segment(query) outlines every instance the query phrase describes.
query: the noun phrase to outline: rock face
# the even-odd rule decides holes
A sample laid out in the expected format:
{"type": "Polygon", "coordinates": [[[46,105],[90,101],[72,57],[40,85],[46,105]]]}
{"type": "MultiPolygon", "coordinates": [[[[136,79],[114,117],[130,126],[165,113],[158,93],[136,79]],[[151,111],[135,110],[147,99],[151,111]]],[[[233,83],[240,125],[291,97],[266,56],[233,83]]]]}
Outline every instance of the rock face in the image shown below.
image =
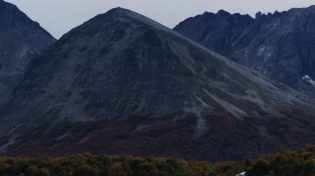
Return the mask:
{"type": "Polygon", "coordinates": [[[14,5],[1,0],[0,3],[0,98],[0,104],[4,100],[6,95],[9,95],[13,87],[17,85],[22,78],[25,72],[30,68],[33,63],[35,57],[36,57],[50,46],[55,40],[50,34],[40,27],[38,23],[33,21],[30,19],[14,5]]]}
{"type": "Polygon", "coordinates": [[[233,49],[233,51],[238,49],[238,45],[242,45],[244,43],[248,43],[243,36],[248,27],[254,22],[254,19],[248,15],[230,14],[226,11],[220,10],[217,14],[206,12],[204,14],[189,18],[182,22],[174,28],[174,30],[187,37],[205,46],[218,53],[224,55],[228,55],[233,49]]]}
{"type": "Polygon", "coordinates": [[[269,13],[266,15],[259,12],[254,19],[247,15],[231,14],[222,10],[215,14],[206,12],[193,18],[189,18],[177,25],[174,30],[212,50],[221,54],[236,62],[244,65],[248,67],[259,71],[267,76],[275,79],[301,92],[311,96],[315,96],[315,87],[301,78],[308,74],[311,78],[315,78],[315,47],[314,42],[315,34],[313,30],[315,26],[315,5],[308,8],[294,9],[280,13],[276,11],[274,14],[269,13]]]}
{"type": "Polygon", "coordinates": [[[87,151],[98,154],[123,154],[168,156],[195,159],[205,159],[213,161],[225,159],[232,160],[239,160],[246,156],[257,156],[263,153],[291,147],[299,147],[313,142],[315,121],[311,115],[315,112],[314,103],[305,96],[275,81],[269,79],[258,72],[237,64],[205,48],[169,29],[141,15],[122,8],[117,8],[97,16],[67,33],[39,57],[35,61],[31,69],[15,89],[8,102],[0,107],[1,151],[10,155],[35,156],[43,154],[59,155],[87,151]]]}

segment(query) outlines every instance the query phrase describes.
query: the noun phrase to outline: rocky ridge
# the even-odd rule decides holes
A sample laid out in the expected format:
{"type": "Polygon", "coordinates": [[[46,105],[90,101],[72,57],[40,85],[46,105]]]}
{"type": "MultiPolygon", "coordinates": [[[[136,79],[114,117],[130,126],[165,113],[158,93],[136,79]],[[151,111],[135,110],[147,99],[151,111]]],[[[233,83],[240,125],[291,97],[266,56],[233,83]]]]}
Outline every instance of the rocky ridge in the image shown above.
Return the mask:
{"type": "Polygon", "coordinates": [[[0,3],[0,72],[0,104],[6,100],[7,95],[9,95],[13,89],[19,82],[23,77],[24,73],[33,65],[34,59],[38,56],[50,46],[55,40],[47,31],[40,27],[39,23],[35,22],[30,19],[14,5],[1,0],[0,3]]]}
{"type": "Polygon", "coordinates": [[[220,10],[217,14],[206,12],[204,14],[189,18],[177,25],[174,30],[212,50],[221,54],[236,62],[258,71],[269,77],[273,78],[297,90],[310,96],[315,96],[314,86],[301,78],[307,74],[311,78],[315,78],[314,57],[314,39],[315,35],[313,31],[314,27],[314,13],[315,5],[308,8],[295,8],[288,11],[264,14],[257,12],[255,19],[247,15],[233,14],[220,10]]]}

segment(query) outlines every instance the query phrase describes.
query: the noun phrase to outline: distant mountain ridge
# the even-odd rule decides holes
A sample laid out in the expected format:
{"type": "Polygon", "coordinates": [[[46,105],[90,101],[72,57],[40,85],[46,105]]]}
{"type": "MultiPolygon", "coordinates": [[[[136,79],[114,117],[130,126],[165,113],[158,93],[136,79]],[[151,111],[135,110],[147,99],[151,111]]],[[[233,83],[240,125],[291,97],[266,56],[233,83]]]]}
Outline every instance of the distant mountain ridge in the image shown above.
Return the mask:
{"type": "Polygon", "coordinates": [[[45,154],[57,156],[88,151],[97,154],[129,154],[137,156],[151,155],[214,161],[229,160],[241,160],[246,156],[256,157],[261,154],[291,148],[299,148],[312,143],[314,138],[315,121],[313,115],[315,113],[314,102],[306,96],[262,75],[262,74],[235,63],[213,52],[146,17],[123,8],[115,8],[88,21],[65,34],[40,56],[36,58],[32,67],[10,95],[6,104],[0,105],[0,151],[6,155],[25,156],[37,156],[45,154]]]}
{"type": "Polygon", "coordinates": [[[50,46],[55,40],[47,31],[40,27],[38,23],[33,21],[30,19],[14,5],[1,0],[0,3],[0,98],[0,104],[6,99],[5,97],[10,94],[13,89],[19,82],[23,77],[24,73],[33,65],[34,59],[38,56],[50,46]]]}
{"type": "Polygon", "coordinates": [[[296,8],[286,11],[263,14],[259,11],[254,19],[248,15],[231,14],[222,10],[215,14],[207,12],[187,19],[177,25],[174,30],[187,37],[218,53],[223,55],[236,62],[258,71],[269,77],[273,78],[297,90],[310,96],[315,96],[315,87],[301,78],[307,74],[310,78],[315,78],[315,34],[313,30],[315,27],[315,5],[308,8],[296,8]]]}

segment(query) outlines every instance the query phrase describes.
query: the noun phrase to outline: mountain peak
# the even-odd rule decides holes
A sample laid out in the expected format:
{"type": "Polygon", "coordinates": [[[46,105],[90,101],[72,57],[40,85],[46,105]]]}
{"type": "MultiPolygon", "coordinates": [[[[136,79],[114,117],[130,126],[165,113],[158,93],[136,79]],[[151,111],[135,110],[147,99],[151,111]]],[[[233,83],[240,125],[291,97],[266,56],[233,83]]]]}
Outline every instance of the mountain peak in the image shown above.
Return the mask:
{"type": "Polygon", "coordinates": [[[128,9],[120,7],[116,7],[116,8],[111,9],[106,12],[107,13],[101,14],[99,15],[114,15],[114,18],[118,18],[123,16],[137,18],[135,19],[144,18],[148,18],[144,16],[128,9]]]}
{"type": "Polygon", "coordinates": [[[2,0],[1,2],[0,0],[0,15],[12,15],[14,11],[16,14],[17,12],[20,13],[24,13],[20,11],[17,7],[17,6],[11,3],[6,2],[2,0]]]}
{"type": "Polygon", "coordinates": [[[225,11],[222,9],[218,11],[217,14],[219,17],[223,17],[231,15],[229,12],[225,11]]]}
{"type": "Polygon", "coordinates": [[[255,14],[255,18],[258,18],[262,16],[263,14],[259,11],[255,14]]]}
{"type": "MultiPolygon", "coordinates": [[[[121,24],[125,24],[125,26],[123,27],[129,26],[128,30],[129,30],[136,27],[140,25],[152,28],[159,30],[166,31],[175,35],[179,35],[177,33],[163,25],[147,17],[127,9],[119,7],[110,10],[105,13],[101,14],[100,14],[86,22],[78,28],[72,29],[69,33],[73,33],[73,31],[78,30],[80,30],[86,28],[90,28],[89,25],[92,25],[96,27],[90,30],[97,32],[93,30],[100,29],[101,29],[101,26],[105,26],[104,27],[108,24],[114,24],[116,25],[121,24]]],[[[68,36],[68,32],[66,35],[64,36],[68,36]]]]}
{"type": "Polygon", "coordinates": [[[129,12],[136,13],[134,12],[133,12],[128,9],[127,9],[120,7],[115,7],[117,8],[113,8],[107,11],[105,14],[107,13],[108,14],[114,13],[118,15],[126,15],[126,13],[131,13],[129,12]]]}

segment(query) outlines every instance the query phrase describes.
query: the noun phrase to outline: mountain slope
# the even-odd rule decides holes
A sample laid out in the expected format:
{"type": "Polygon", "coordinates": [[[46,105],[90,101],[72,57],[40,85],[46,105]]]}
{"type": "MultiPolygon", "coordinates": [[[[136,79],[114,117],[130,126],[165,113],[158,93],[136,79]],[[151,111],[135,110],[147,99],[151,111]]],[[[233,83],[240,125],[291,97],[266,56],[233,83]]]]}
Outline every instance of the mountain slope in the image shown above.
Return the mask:
{"type": "Polygon", "coordinates": [[[0,3],[0,71],[0,94],[1,98],[0,103],[5,100],[5,97],[11,93],[13,87],[17,85],[22,78],[24,74],[31,66],[33,64],[34,58],[38,56],[52,44],[55,40],[50,34],[40,27],[38,23],[33,21],[30,19],[14,5],[1,0],[0,3]]]}
{"type": "Polygon", "coordinates": [[[280,13],[276,11],[274,14],[269,13],[266,15],[259,12],[254,19],[247,15],[231,14],[222,10],[215,14],[206,12],[203,14],[186,20],[177,25],[174,30],[191,39],[235,61],[248,67],[259,71],[267,76],[275,79],[303,93],[313,96],[315,95],[314,86],[309,82],[302,79],[303,76],[308,75],[312,78],[315,78],[314,57],[314,33],[312,30],[314,27],[314,11],[315,5],[308,8],[294,9],[280,13]]]}
{"type": "Polygon", "coordinates": [[[27,72],[22,82],[16,87],[7,104],[0,107],[1,149],[11,155],[27,155],[34,156],[45,153],[55,155],[88,151],[95,153],[169,156],[213,160],[238,160],[246,156],[258,156],[262,153],[290,147],[299,147],[312,142],[314,119],[311,115],[315,111],[313,102],[303,95],[254,71],[233,62],[181,36],[175,32],[143,16],[122,8],[117,8],[97,16],[67,33],[38,58],[31,70],[27,72]],[[274,130],[277,125],[286,132],[274,130]],[[291,130],[296,123],[300,125],[291,130]],[[248,139],[255,143],[250,145],[248,139]],[[256,153],[257,148],[262,150],[256,153]],[[300,121],[300,117],[305,121],[300,121]]]}

